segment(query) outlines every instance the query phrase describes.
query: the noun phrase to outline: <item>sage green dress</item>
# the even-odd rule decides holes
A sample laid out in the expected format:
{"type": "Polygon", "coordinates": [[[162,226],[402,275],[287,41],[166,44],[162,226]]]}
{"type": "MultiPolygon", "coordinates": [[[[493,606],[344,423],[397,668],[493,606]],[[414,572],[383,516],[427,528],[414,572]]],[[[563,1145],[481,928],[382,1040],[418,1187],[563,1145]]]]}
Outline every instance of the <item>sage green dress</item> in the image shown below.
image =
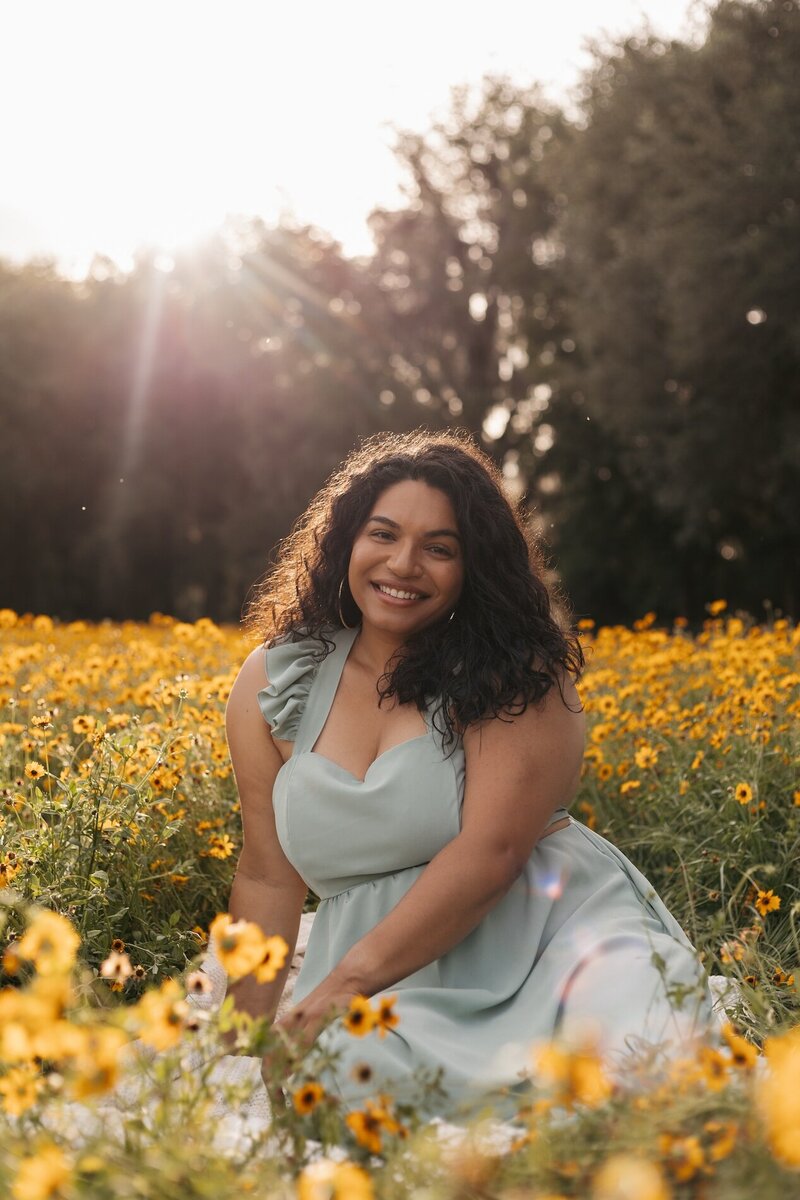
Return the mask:
{"type": "MultiPolygon", "coordinates": [[[[419,1099],[419,1072],[441,1072],[444,1095],[429,1090],[419,1103],[420,1112],[456,1120],[474,1115],[489,1096],[496,1116],[513,1116],[520,1072],[531,1068],[531,1046],[558,1034],[570,1038],[592,1031],[611,1062],[624,1063],[624,1052],[646,1042],[668,1042],[674,1049],[713,1020],[706,977],[685,934],[643,875],[608,841],[570,817],[570,824],[539,841],[518,879],[471,933],[444,955],[388,988],[400,1022],[382,1038],[375,1029],[364,1037],[352,1036],[338,1019],[321,1031],[317,1043],[340,1056],[322,1080],[351,1109],[381,1089],[399,1100],[419,1099]],[[369,1082],[358,1082],[353,1069],[366,1062],[373,1070],[369,1082]]],[[[370,766],[363,780],[313,749],[324,726],[357,628],[330,631],[336,648],[324,658],[321,640],[282,641],[266,649],[267,687],[258,692],[259,705],[275,737],[294,741],[293,753],[278,773],[272,794],[277,833],[286,856],[320,900],[294,995],[296,1004],[327,976],[349,949],[395,907],[435,855],[459,833],[465,777],[463,745],[449,757],[431,718],[437,706],[432,696],[426,714],[427,732],[386,750],[370,766]]],[[[552,824],[568,814],[562,808],[553,814],[552,824]]]]}

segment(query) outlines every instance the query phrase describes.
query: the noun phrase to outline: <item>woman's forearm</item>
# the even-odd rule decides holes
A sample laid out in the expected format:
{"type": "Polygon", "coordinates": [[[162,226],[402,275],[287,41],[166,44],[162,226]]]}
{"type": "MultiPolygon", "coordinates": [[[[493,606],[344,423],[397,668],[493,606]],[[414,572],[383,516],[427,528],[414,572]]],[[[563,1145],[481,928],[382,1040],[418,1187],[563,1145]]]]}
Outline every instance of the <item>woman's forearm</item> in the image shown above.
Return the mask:
{"type": "Polygon", "coordinates": [[[519,866],[513,857],[489,852],[486,846],[461,834],[448,843],[430,862],[402,899],[375,927],[351,948],[331,974],[331,979],[354,992],[370,996],[385,990],[450,950],[473,930],[509,889],[519,873],[519,866]]]}
{"type": "Polygon", "coordinates": [[[230,900],[230,912],[235,920],[243,919],[257,923],[267,936],[280,935],[288,944],[288,951],[284,965],[271,983],[258,984],[251,974],[228,986],[228,994],[233,996],[236,1008],[253,1016],[273,1019],[289,972],[296,944],[306,892],[273,886],[238,871],[233,882],[230,900]]]}

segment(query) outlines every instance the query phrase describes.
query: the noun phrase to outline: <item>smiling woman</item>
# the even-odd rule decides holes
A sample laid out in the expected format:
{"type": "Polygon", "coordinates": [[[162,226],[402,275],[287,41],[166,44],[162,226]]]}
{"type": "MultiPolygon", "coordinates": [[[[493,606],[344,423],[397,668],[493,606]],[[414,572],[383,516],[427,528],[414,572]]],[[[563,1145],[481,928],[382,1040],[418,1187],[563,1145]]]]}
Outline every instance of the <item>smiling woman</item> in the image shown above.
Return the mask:
{"type": "Polygon", "coordinates": [[[406,480],[387,488],[378,501],[381,512],[372,513],[356,537],[350,557],[347,581],[351,597],[362,613],[373,613],[377,629],[400,611],[414,610],[405,626],[411,632],[430,625],[446,612],[452,616],[463,582],[463,561],[453,508],[446,494],[422,481],[406,480]],[[425,529],[430,523],[442,527],[425,529]]]}
{"type": "MultiPolygon", "coordinates": [[[[443,1092],[427,1092],[421,1111],[457,1119],[472,1116],[494,1091],[497,1115],[509,1115],[531,1043],[559,1034],[578,1038],[591,1022],[603,1053],[621,1069],[632,1038],[679,1052],[711,1017],[711,1000],[702,968],[683,932],[643,876],[617,849],[567,815],[581,775],[585,724],[576,686],[584,661],[576,636],[554,613],[553,594],[543,581],[541,550],[528,540],[521,514],[507,502],[497,470],[465,433],[416,433],[372,437],[337,470],[280,549],[277,566],[256,595],[249,616],[267,644],[248,655],[231,692],[225,722],[244,822],[244,845],[231,897],[231,911],[294,943],[308,886],[321,898],[291,1008],[277,1023],[304,1046],[316,1040],[340,1057],[323,1082],[350,1107],[379,1092],[419,1103],[418,1071],[441,1069],[443,1092]],[[355,1044],[342,1016],[359,997],[371,997],[397,1017],[368,1048],[355,1044]],[[626,979],[626,1004],[618,1001],[621,977],[626,979]]],[[[274,1017],[288,967],[270,984],[235,984],[236,1003],[255,1014],[274,1017]]]]}

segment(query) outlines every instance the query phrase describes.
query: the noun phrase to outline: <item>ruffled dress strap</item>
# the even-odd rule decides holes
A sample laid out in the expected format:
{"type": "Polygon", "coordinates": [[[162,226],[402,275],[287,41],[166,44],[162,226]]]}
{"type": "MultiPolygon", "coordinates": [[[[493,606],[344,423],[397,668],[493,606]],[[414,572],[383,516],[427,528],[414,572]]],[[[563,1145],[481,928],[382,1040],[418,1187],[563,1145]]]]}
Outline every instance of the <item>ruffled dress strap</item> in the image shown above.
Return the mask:
{"type": "Polygon", "coordinates": [[[325,645],[318,637],[305,637],[295,641],[282,640],[265,648],[265,665],[269,684],[256,694],[261,711],[275,738],[296,742],[314,683],[325,655],[325,645]]]}

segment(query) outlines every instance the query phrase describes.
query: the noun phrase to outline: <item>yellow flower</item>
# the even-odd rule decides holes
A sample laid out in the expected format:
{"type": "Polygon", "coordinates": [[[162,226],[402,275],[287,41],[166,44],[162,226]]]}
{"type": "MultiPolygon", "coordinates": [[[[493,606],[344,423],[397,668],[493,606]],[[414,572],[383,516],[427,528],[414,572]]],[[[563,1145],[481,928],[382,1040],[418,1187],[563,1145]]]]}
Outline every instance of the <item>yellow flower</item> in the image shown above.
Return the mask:
{"type": "Polygon", "coordinates": [[[704,1045],[700,1049],[697,1056],[698,1064],[702,1073],[702,1077],[710,1090],[717,1091],[725,1087],[728,1076],[728,1063],[722,1054],[711,1046],[704,1045]]]}
{"type": "Polygon", "coordinates": [[[790,987],[794,984],[794,974],[787,974],[779,967],[775,969],[773,976],[773,982],[780,987],[784,985],[790,987]]]}
{"type": "Polygon", "coordinates": [[[793,802],[795,806],[800,806],[800,789],[793,791],[793,802]]]}
{"type": "Polygon", "coordinates": [[[662,1155],[667,1162],[675,1179],[679,1182],[685,1182],[693,1178],[705,1165],[705,1157],[703,1148],[698,1137],[694,1135],[679,1137],[666,1133],[659,1136],[659,1148],[662,1155]]]}
{"type": "Polygon", "coordinates": [[[576,1101],[591,1107],[601,1104],[612,1094],[612,1086],[604,1072],[601,1059],[590,1044],[576,1048],[562,1048],[553,1042],[533,1048],[533,1064],[539,1080],[554,1091],[557,1102],[571,1108],[576,1101]]]}
{"type": "Polygon", "coordinates": [[[720,1032],[730,1051],[733,1065],[739,1068],[749,1069],[754,1066],[758,1058],[758,1052],[756,1047],[741,1036],[731,1023],[726,1023],[720,1032]]]}
{"type": "Polygon", "coordinates": [[[741,782],[736,786],[735,793],[735,797],[739,804],[746,805],[752,800],[753,795],[752,788],[746,782],[741,782]]]}
{"type": "Polygon", "coordinates": [[[378,1001],[377,1006],[377,1014],[375,1020],[379,1036],[383,1039],[389,1029],[395,1027],[399,1022],[399,1016],[394,1012],[393,1007],[396,1001],[396,995],[393,995],[381,997],[378,1001]]]}
{"type": "Polygon", "coordinates": [[[342,1018],[343,1023],[348,1032],[355,1036],[363,1036],[372,1030],[376,1023],[376,1015],[367,997],[362,995],[357,995],[351,999],[348,1012],[342,1018]]]}
{"type": "Polygon", "coordinates": [[[265,944],[262,958],[253,973],[257,982],[262,983],[272,982],[283,967],[288,953],[288,945],[281,935],[274,935],[265,939],[265,944]]]}
{"type": "Polygon", "coordinates": [[[215,917],[210,926],[209,932],[218,960],[230,977],[235,980],[252,972],[263,962],[267,948],[267,939],[256,923],[243,920],[234,922],[230,914],[224,913],[215,917]]]}
{"type": "Polygon", "coordinates": [[[306,1115],[314,1109],[324,1096],[324,1089],[318,1082],[310,1081],[294,1091],[292,1099],[296,1111],[302,1115],[306,1115]]]}
{"type": "Polygon", "coordinates": [[[213,836],[210,850],[206,852],[208,856],[214,857],[220,859],[225,859],[229,857],[234,853],[235,845],[230,836],[226,834],[213,836]]]}
{"type": "Polygon", "coordinates": [[[102,1094],[112,1089],[117,1082],[119,1071],[119,1060],[122,1049],[129,1039],[123,1030],[112,1026],[96,1026],[80,1030],[81,1045],[78,1051],[74,1054],[70,1068],[72,1094],[79,1100],[102,1094]]]}
{"type": "Polygon", "coordinates": [[[729,1156],[735,1147],[738,1130],[736,1123],[731,1121],[723,1122],[715,1120],[707,1120],[704,1125],[704,1130],[712,1137],[708,1149],[708,1156],[711,1162],[717,1162],[729,1156]]]}
{"type": "Polygon", "coordinates": [[[34,916],[25,932],[15,945],[15,953],[20,959],[32,962],[37,971],[43,975],[68,972],[73,966],[77,949],[80,944],[80,937],[70,922],[65,918],[49,910],[41,910],[34,916]]]}
{"type": "Polygon", "coordinates": [[[649,746],[644,746],[636,751],[634,757],[637,766],[642,769],[646,769],[655,765],[658,760],[658,752],[649,746]]]}
{"type": "Polygon", "coordinates": [[[0,1078],[0,1094],[3,1098],[3,1108],[11,1115],[18,1116],[32,1106],[36,1101],[42,1086],[42,1080],[39,1072],[29,1066],[11,1069],[0,1078]]]}
{"type": "Polygon", "coordinates": [[[764,1049],[768,1067],[766,1074],[757,1082],[756,1101],[771,1149],[778,1160],[791,1167],[800,1167],[800,1088],[796,1085],[800,1074],[800,1025],[783,1035],[766,1039],[764,1049]]]}
{"type": "Polygon", "coordinates": [[[629,780],[622,783],[620,787],[620,794],[624,795],[641,787],[641,781],[637,780],[629,780]]]}
{"type": "Polygon", "coordinates": [[[707,609],[711,616],[716,616],[727,608],[727,601],[722,599],[721,599],[708,603],[707,609]]]}
{"type": "Polygon", "coordinates": [[[37,780],[43,777],[47,774],[46,768],[40,763],[36,761],[31,761],[24,767],[24,774],[30,779],[37,780]]]}
{"type": "Polygon", "coordinates": [[[141,1040],[158,1050],[165,1050],[177,1044],[182,1036],[184,1018],[189,1014],[189,1006],[183,998],[181,988],[174,979],[167,979],[159,990],[147,991],[132,1010],[133,1018],[139,1026],[141,1040]]]}
{"type": "Polygon", "coordinates": [[[658,1166],[647,1160],[631,1154],[617,1154],[608,1159],[593,1178],[592,1200],[669,1200],[670,1193],[658,1166]]]}
{"type": "Polygon", "coordinates": [[[71,1177],[71,1163],[62,1150],[53,1144],[43,1146],[35,1155],[22,1160],[12,1187],[12,1194],[16,1200],[53,1200],[63,1194],[63,1186],[71,1177]]]}
{"type": "Polygon", "coordinates": [[[298,1178],[297,1187],[297,1200],[372,1200],[374,1194],[371,1180],[366,1171],[350,1162],[336,1162],[329,1159],[321,1159],[305,1167],[298,1178]]]}
{"type": "Polygon", "coordinates": [[[345,1120],[359,1143],[374,1153],[380,1153],[382,1147],[381,1136],[382,1131],[392,1134],[400,1132],[401,1128],[386,1106],[389,1097],[380,1096],[381,1104],[370,1100],[366,1101],[364,1110],[356,1110],[348,1114],[345,1120]]]}
{"type": "Polygon", "coordinates": [[[705,756],[705,752],[699,749],[696,753],[691,764],[691,770],[697,770],[702,763],[705,756]]]}
{"type": "Polygon", "coordinates": [[[769,912],[779,910],[781,903],[781,897],[777,895],[771,889],[767,891],[759,890],[755,903],[756,908],[762,917],[766,916],[769,912]]]}

